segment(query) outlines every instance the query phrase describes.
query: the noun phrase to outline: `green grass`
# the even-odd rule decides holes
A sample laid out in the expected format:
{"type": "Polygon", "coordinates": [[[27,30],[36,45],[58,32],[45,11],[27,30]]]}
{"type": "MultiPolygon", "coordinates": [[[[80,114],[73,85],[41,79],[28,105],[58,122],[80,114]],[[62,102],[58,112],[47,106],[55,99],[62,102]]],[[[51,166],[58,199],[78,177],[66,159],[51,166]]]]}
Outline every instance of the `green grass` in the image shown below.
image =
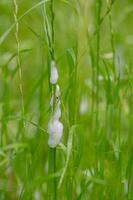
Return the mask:
{"type": "Polygon", "coordinates": [[[133,194],[133,103],[133,55],[133,28],[132,24],[133,12],[133,0],[35,0],[30,1],[22,0],[1,0],[0,3],[0,200],[104,200],[133,200],[133,194]],[[62,92],[60,97],[62,114],[61,118],[64,128],[61,143],[54,148],[48,147],[48,124],[53,112],[56,102],[56,98],[51,109],[50,101],[53,92],[55,98],[55,87],[50,82],[50,64],[52,60],[56,60],[59,76],[58,83],[62,92]]]}

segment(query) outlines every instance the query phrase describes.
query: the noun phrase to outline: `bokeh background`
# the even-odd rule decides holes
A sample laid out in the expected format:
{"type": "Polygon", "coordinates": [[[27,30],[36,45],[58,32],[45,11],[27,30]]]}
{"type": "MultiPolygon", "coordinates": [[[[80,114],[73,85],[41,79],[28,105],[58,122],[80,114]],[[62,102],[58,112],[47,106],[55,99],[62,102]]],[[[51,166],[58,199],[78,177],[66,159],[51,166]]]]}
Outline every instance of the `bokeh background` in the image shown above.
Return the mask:
{"type": "MultiPolygon", "coordinates": [[[[98,12],[99,0],[54,0],[54,7],[55,19],[54,23],[55,37],[55,51],[56,61],[59,73],[59,82],[61,89],[62,119],[64,126],[64,134],[61,142],[66,146],[70,128],[73,125],[77,125],[73,146],[74,158],[73,164],[70,162],[62,184],[58,192],[58,198],[63,200],[70,199],[69,179],[74,179],[73,193],[71,197],[72,200],[79,199],[85,200],[94,199],[121,200],[128,199],[133,199],[133,139],[132,135],[133,131],[133,72],[132,68],[133,58],[133,0],[101,0],[100,25],[97,24],[98,18],[98,12]],[[75,73],[78,79],[75,82],[75,73]],[[71,167],[73,169],[70,174],[71,167]]],[[[48,174],[48,154],[47,135],[46,131],[48,122],[50,117],[50,110],[49,105],[50,97],[48,77],[48,69],[50,60],[49,51],[45,29],[46,26],[43,12],[44,4],[39,4],[40,0],[17,0],[18,8],[18,18],[31,8],[36,5],[36,7],[24,15],[19,22],[20,63],[22,71],[22,81],[24,105],[24,117],[22,114],[22,99],[20,91],[20,82],[18,70],[17,55],[17,45],[15,37],[15,26],[14,26],[7,35],[9,28],[14,24],[14,16],[15,8],[12,0],[1,0],[0,3],[0,146],[0,200],[31,199],[47,199],[47,184],[50,178],[48,174]],[[3,41],[2,39],[4,34],[7,34],[3,41]],[[25,122],[25,129],[23,126],[23,119],[25,122]]],[[[57,172],[61,172],[65,164],[66,154],[59,145],[57,149],[57,172]]],[[[45,5],[49,22],[51,18],[48,1],[45,5]]],[[[57,180],[58,182],[61,173],[57,173],[57,180]]]]}

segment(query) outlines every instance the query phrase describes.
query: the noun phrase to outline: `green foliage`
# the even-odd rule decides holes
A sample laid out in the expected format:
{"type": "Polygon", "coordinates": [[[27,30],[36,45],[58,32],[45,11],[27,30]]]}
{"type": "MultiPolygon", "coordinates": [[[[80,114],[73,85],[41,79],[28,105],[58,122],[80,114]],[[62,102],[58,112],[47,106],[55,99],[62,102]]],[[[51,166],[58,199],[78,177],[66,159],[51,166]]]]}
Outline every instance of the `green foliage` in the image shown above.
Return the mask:
{"type": "Polygon", "coordinates": [[[0,53],[0,200],[108,200],[133,200],[133,139],[132,135],[133,129],[133,58],[132,54],[133,38],[133,28],[132,24],[133,14],[133,4],[132,0],[46,0],[34,0],[30,1],[22,0],[0,0],[0,53]],[[62,114],[61,121],[64,125],[63,136],[60,144],[54,149],[49,148],[47,143],[48,139],[47,128],[51,113],[51,109],[49,104],[51,97],[51,91],[56,89],[51,86],[49,79],[50,75],[50,63],[53,58],[56,62],[59,74],[58,80],[61,90],[61,102],[62,114]]]}

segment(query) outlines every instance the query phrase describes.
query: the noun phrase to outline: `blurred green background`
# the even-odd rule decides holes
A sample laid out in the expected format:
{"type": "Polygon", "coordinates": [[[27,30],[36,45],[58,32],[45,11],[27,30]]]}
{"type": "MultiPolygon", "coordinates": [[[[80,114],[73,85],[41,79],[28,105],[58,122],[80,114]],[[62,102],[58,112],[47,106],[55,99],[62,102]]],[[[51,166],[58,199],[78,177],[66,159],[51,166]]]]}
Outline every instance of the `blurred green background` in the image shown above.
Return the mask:
{"type": "MultiPolygon", "coordinates": [[[[54,6],[55,20],[54,24],[55,36],[55,50],[56,60],[59,72],[59,83],[61,88],[62,116],[62,121],[64,125],[64,132],[62,143],[67,146],[68,135],[71,125],[78,124],[74,138],[73,150],[74,154],[73,163],[70,162],[61,187],[58,191],[58,199],[65,200],[70,198],[69,193],[70,189],[69,184],[71,177],[74,181],[73,190],[71,200],[87,200],[91,199],[100,200],[129,200],[133,199],[133,139],[132,135],[133,131],[133,72],[132,68],[133,56],[133,0],[114,0],[116,1],[104,0],[101,1],[100,22],[100,26],[97,25],[99,0],[54,0],[54,6]],[[77,83],[75,84],[73,74],[77,68],[77,83]],[[99,66],[99,71],[97,74],[97,66],[99,66]],[[72,175],[69,170],[72,169],[72,175]]],[[[44,18],[43,8],[44,4],[39,4],[40,0],[17,0],[18,8],[18,18],[35,5],[38,5],[29,12],[19,21],[20,61],[22,72],[22,81],[24,104],[25,111],[24,115],[26,126],[25,130],[22,125],[23,121],[20,88],[20,82],[18,73],[17,54],[17,44],[15,38],[15,25],[3,41],[1,39],[14,22],[14,4],[12,0],[1,0],[0,5],[0,121],[0,200],[31,199],[39,200],[48,199],[47,194],[47,183],[49,179],[48,172],[48,150],[46,129],[50,116],[50,110],[49,105],[50,97],[48,77],[48,70],[50,58],[45,29],[46,26],[44,18]]],[[[60,146],[57,149],[57,172],[61,172],[65,164],[66,158],[66,151],[65,153],[60,146]]],[[[49,23],[51,19],[48,0],[46,7],[49,23]]],[[[61,174],[57,175],[57,182],[61,174]]]]}

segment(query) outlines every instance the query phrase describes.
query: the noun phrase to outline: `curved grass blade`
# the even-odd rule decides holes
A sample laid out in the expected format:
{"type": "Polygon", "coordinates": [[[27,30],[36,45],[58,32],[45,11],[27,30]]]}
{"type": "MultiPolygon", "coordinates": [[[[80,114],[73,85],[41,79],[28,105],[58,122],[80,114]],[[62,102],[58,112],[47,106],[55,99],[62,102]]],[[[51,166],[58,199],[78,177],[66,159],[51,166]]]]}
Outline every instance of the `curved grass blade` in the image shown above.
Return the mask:
{"type": "Polygon", "coordinates": [[[77,125],[73,125],[70,129],[68,140],[67,146],[67,150],[66,161],[64,168],[59,181],[58,188],[59,189],[62,183],[67,170],[71,155],[72,151],[73,139],[75,130],[77,127],[77,125]]]}
{"type": "Polygon", "coordinates": [[[15,26],[16,24],[17,23],[21,21],[24,17],[36,8],[45,3],[49,1],[50,0],[44,0],[36,4],[25,12],[25,13],[18,18],[16,22],[11,25],[3,34],[0,38],[0,45],[2,45],[2,44],[6,38],[15,26]]]}

